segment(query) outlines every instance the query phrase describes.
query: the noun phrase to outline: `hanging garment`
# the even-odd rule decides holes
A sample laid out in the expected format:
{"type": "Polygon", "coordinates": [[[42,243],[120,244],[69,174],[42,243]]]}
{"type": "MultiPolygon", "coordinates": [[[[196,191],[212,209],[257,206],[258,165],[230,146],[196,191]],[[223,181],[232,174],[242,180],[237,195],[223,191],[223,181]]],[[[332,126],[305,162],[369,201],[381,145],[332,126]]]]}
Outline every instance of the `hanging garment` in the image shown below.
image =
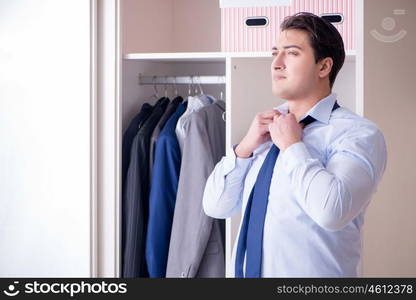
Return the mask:
{"type": "Polygon", "coordinates": [[[122,182],[125,186],[125,179],[127,174],[128,168],[130,162],[131,146],[134,138],[144,123],[150,115],[153,109],[153,106],[147,103],[144,103],[141,108],[140,112],[134,117],[125,131],[123,135],[122,146],[122,182]]]}
{"type": "Polygon", "coordinates": [[[187,108],[185,112],[178,121],[176,129],[176,133],[181,151],[182,152],[183,145],[185,136],[185,125],[189,118],[192,113],[199,110],[201,108],[212,103],[215,99],[211,96],[205,95],[200,95],[196,96],[189,96],[187,101],[188,103],[187,108]]]}
{"type": "Polygon", "coordinates": [[[185,128],[185,133],[179,182],[171,234],[166,277],[225,277],[224,234],[224,220],[217,220],[207,216],[204,212],[202,205],[203,193],[206,181],[216,164],[225,153],[225,123],[222,117],[226,104],[222,101],[218,101],[206,106],[191,114],[185,128]]]}
{"type": "MultiPolygon", "coordinates": [[[[131,147],[133,140],[139,130],[150,115],[153,109],[153,106],[147,103],[144,103],[141,108],[140,112],[134,117],[125,131],[123,135],[122,146],[122,202],[124,202],[125,197],[125,193],[126,179],[129,163],[130,163],[131,147]]],[[[122,241],[125,241],[126,224],[124,218],[122,220],[122,241]]],[[[121,266],[125,265],[124,264],[124,258],[122,254],[121,259],[121,266]]],[[[122,243],[121,253],[124,253],[124,243],[122,243]]],[[[124,207],[124,204],[121,206],[124,207]]]]}
{"type": "Polygon", "coordinates": [[[124,258],[123,277],[148,277],[145,259],[145,243],[147,228],[149,185],[149,148],[151,135],[157,123],[163,114],[170,100],[163,97],[155,106],[152,113],[134,138],[131,150],[131,157],[126,179],[126,198],[124,202],[123,213],[123,218],[126,223],[126,228],[124,250],[124,258]]]}
{"type": "Polygon", "coordinates": [[[183,99],[181,96],[177,96],[171,101],[166,109],[166,110],[160,119],[152,133],[150,145],[150,160],[149,175],[150,181],[152,178],[152,172],[154,161],[154,147],[157,139],[159,135],[165,124],[172,115],[173,114],[174,114],[180,103],[182,103],[183,99]]]}
{"type": "Polygon", "coordinates": [[[151,190],[149,200],[149,216],[146,243],[146,260],[150,277],[155,278],[165,277],[171,229],[174,211],[181,161],[181,155],[175,131],[176,126],[179,118],[186,111],[187,102],[183,102],[178,107],[176,111],[166,123],[157,140],[155,147],[155,157],[153,169],[151,190]]]}

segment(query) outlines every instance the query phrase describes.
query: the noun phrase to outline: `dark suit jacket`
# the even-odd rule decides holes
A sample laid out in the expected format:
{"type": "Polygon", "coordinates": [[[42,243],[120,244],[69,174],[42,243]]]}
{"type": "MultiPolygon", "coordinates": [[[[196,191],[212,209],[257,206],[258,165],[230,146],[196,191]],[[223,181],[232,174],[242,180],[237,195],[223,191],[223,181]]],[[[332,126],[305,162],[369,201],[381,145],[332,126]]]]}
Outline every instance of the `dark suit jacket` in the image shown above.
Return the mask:
{"type": "MultiPolygon", "coordinates": [[[[131,148],[133,140],[139,130],[152,112],[153,106],[147,103],[144,103],[141,108],[140,112],[134,117],[125,131],[123,135],[122,144],[122,207],[124,207],[125,195],[126,178],[128,169],[130,162],[131,148]]],[[[123,217],[122,220],[122,241],[125,241],[126,223],[123,217]]],[[[122,258],[121,266],[125,265],[124,264],[124,258],[122,254],[121,260],[122,258]]],[[[122,253],[124,253],[124,242],[122,242],[122,253]]]]}
{"type": "Polygon", "coordinates": [[[156,125],[163,114],[170,100],[165,98],[158,101],[152,112],[135,137],[132,144],[130,163],[127,174],[126,181],[126,191],[123,212],[123,218],[126,223],[126,228],[124,246],[124,256],[123,277],[148,277],[148,274],[145,261],[145,243],[147,227],[148,209],[149,181],[149,148],[151,135],[156,125]]]}
{"type": "Polygon", "coordinates": [[[134,138],[144,123],[150,115],[153,109],[153,106],[147,103],[144,103],[141,108],[140,112],[134,117],[125,131],[123,135],[122,146],[122,181],[125,186],[125,181],[130,161],[131,147],[134,138]]]}

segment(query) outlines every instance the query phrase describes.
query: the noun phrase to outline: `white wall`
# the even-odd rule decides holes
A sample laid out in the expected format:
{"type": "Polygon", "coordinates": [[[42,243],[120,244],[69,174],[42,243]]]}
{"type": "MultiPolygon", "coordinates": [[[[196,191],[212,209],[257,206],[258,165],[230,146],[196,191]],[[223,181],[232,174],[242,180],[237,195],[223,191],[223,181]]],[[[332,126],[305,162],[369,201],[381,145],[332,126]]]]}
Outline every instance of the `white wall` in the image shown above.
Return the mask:
{"type": "Polygon", "coordinates": [[[221,13],[218,0],[174,0],[173,4],[174,14],[174,31],[173,48],[174,52],[214,52],[221,51],[221,13]]]}
{"type": "Polygon", "coordinates": [[[211,52],[220,51],[221,47],[221,16],[218,0],[121,0],[122,34],[122,53],[180,52],[211,52]]]}
{"type": "Polygon", "coordinates": [[[173,52],[172,48],[173,38],[173,0],[120,0],[122,22],[121,27],[123,53],[142,52],[173,52]]]}
{"type": "Polygon", "coordinates": [[[90,275],[90,31],[90,2],[85,0],[61,1],[0,0],[0,193],[0,277],[66,277],[90,275]]]}
{"type": "Polygon", "coordinates": [[[364,8],[364,116],[377,123],[384,134],[386,140],[388,156],[386,171],[376,193],[369,206],[364,227],[364,247],[363,266],[364,276],[371,277],[416,277],[416,199],[415,192],[416,174],[415,170],[416,162],[416,146],[415,117],[416,108],[415,93],[416,63],[415,55],[416,41],[416,0],[401,0],[397,1],[385,0],[365,0],[364,8]],[[401,39],[395,42],[385,42],[375,39],[370,33],[373,29],[386,36],[391,36],[397,34],[402,30],[406,31],[406,35],[401,39]],[[392,18],[395,26],[391,27],[383,26],[384,18],[392,18]],[[405,10],[405,14],[393,14],[396,9],[405,10]]]}

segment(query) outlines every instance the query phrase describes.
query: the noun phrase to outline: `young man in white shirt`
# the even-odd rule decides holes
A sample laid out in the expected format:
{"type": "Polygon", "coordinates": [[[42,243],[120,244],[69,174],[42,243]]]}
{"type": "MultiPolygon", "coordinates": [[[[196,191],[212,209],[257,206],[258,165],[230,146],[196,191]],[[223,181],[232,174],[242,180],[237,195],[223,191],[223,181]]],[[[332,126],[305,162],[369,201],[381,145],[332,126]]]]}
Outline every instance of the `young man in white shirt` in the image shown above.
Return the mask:
{"type": "Polygon", "coordinates": [[[356,277],[361,275],[362,226],[366,209],[386,167],[387,153],[384,138],[377,125],[343,107],[336,107],[336,95],[331,92],[336,77],[344,62],[345,52],[342,37],[333,25],[319,17],[309,13],[300,13],[283,20],[277,46],[273,48],[273,61],[271,65],[272,89],[274,96],[287,100],[282,106],[256,114],[247,133],[238,145],[234,145],[231,155],[224,157],[217,165],[207,181],[204,193],[203,206],[206,214],[215,218],[228,218],[242,211],[243,218],[234,246],[229,275],[237,277],[356,277]],[[260,264],[258,273],[248,272],[252,259],[246,255],[253,242],[247,233],[253,225],[248,220],[259,216],[249,211],[257,199],[251,197],[251,193],[263,164],[273,145],[280,150],[273,168],[265,212],[261,230],[261,250],[258,255],[260,264]],[[301,123],[309,116],[315,121],[305,126],[301,123]]]}

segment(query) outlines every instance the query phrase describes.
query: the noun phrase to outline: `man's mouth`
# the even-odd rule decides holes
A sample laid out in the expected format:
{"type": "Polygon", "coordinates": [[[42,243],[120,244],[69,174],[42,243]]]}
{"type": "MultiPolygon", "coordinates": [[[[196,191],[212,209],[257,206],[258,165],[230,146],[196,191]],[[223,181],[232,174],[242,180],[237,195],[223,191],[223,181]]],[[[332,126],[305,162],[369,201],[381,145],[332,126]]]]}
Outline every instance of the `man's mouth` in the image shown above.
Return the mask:
{"type": "Polygon", "coordinates": [[[280,75],[274,75],[273,78],[275,80],[279,80],[286,79],[286,76],[280,75]]]}

